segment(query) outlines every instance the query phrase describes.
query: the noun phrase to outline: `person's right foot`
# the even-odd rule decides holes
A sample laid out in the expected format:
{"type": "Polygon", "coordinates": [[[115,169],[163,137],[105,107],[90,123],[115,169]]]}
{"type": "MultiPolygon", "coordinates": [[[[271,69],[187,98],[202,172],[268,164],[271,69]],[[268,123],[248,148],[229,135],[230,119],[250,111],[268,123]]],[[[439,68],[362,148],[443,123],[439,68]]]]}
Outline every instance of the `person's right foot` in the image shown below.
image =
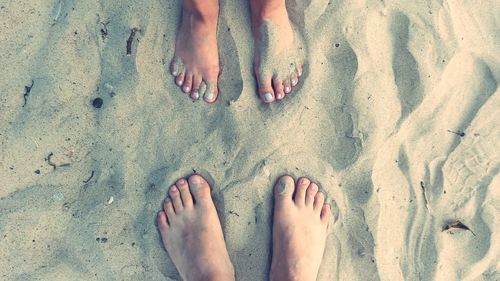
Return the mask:
{"type": "Polygon", "coordinates": [[[273,230],[273,245],[272,262],[270,274],[270,281],[285,281],[290,280],[311,281],[316,280],[326,244],[327,228],[330,216],[330,206],[325,203],[324,193],[318,192],[318,185],[303,177],[299,179],[296,188],[293,177],[287,176],[282,176],[274,187],[274,196],[275,200],[273,230]]]}
{"type": "Polygon", "coordinates": [[[208,103],[213,103],[217,99],[218,93],[219,60],[216,34],[219,8],[218,0],[184,0],[183,7],[182,23],[177,35],[175,50],[175,54],[170,66],[170,71],[175,78],[175,82],[184,92],[189,94],[192,99],[196,100],[201,97],[208,103]]]}

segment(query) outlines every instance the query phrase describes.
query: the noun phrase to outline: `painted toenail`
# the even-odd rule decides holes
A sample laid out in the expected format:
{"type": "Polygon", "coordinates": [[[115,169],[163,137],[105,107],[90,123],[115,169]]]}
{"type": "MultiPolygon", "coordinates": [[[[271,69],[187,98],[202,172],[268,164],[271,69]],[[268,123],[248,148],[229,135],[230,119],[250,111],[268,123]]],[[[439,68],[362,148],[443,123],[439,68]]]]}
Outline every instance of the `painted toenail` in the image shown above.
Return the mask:
{"type": "Polygon", "coordinates": [[[177,83],[178,86],[181,86],[182,85],[182,81],[180,80],[178,80],[177,83]]]}
{"type": "Polygon", "coordinates": [[[272,101],[273,98],[271,93],[265,93],[264,95],[264,99],[267,103],[268,102],[272,101]]]}
{"type": "Polygon", "coordinates": [[[172,75],[177,76],[178,74],[178,72],[176,71],[172,71],[172,75]]]}
{"type": "Polygon", "coordinates": [[[206,92],[204,96],[204,99],[208,101],[211,101],[213,99],[214,95],[214,93],[210,91],[208,92],[206,92]]]}
{"type": "Polygon", "coordinates": [[[277,95],[277,99],[282,99],[283,97],[281,93],[278,93],[277,95]]]}
{"type": "Polygon", "coordinates": [[[189,92],[190,88],[188,87],[184,87],[184,91],[187,92],[189,92]]]}
{"type": "Polygon", "coordinates": [[[195,99],[199,99],[199,92],[197,91],[196,90],[193,94],[193,98],[195,99]]]}
{"type": "Polygon", "coordinates": [[[297,85],[297,80],[294,79],[290,82],[292,82],[292,86],[293,86],[297,85]]]}
{"type": "Polygon", "coordinates": [[[285,92],[288,93],[289,93],[291,89],[289,88],[291,87],[287,86],[285,88],[285,92]]]}

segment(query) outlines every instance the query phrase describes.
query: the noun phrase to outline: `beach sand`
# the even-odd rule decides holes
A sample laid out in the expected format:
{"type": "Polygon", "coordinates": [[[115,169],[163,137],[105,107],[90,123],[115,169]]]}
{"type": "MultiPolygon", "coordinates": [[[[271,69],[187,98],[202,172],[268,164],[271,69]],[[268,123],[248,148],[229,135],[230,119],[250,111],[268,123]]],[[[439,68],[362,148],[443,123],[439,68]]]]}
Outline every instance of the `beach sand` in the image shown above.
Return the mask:
{"type": "Polygon", "coordinates": [[[5,0],[0,2],[0,280],[178,280],[178,273],[161,245],[154,218],[170,183],[195,171],[209,179],[238,280],[267,280],[271,256],[272,186],[281,174],[306,175],[319,182],[334,210],[319,280],[500,280],[500,93],[497,86],[500,78],[500,6],[494,1],[338,1],[334,0],[288,1],[290,17],[305,43],[305,72],[297,89],[283,101],[266,106],[258,98],[252,66],[253,47],[248,1],[221,0],[218,38],[221,58],[220,97],[214,105],[192,101],[178,89],[168,71],[181,14],[181,1],[5,0]],[[127,41],[130,37],[130,52],[127,56],[127,41]]]}

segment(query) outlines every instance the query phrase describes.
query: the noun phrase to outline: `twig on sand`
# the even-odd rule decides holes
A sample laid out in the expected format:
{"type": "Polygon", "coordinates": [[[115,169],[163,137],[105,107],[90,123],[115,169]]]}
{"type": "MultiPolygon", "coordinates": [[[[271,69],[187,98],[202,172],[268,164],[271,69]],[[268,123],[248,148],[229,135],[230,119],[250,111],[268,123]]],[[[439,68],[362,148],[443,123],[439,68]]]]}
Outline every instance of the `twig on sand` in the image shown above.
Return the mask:
{"type": "Polygon", "coordinates": [[[129,38],[127,40],[127,56],[130,56],[132,52],[132,43],[136,34],[137,31],[139,31],[139,29],[134,27],[134,28],[131,29],[131,32],[129,38]]]}
{"type": "Polygon", "coordinates": [[[443,225],[442,231],[457,229],[462,229],[470,231],[475,237],[476,235],[469,227],[465,225],[461,222],[458,220],[455,221],[450,223],[447,223],[444,227],[443,225]]]}
{"type": "Polygon", "coordinates": [[[425,188],[423,181],[420,181],[420,187],[421,185],[424,200],[426,209],[428,209],[428,200],[426,195],[425,188]]]}
{"type": "Polygon", "coordinates": [[[52,152],[47,156],[46,160],[50,166],[52,166],[54,170],[58,167],[51,161],[51,158],[54,154],[52,152]]]}
{"type": "Polygon", "coordinates": [[[22,108],[23,106],[24,108],[27,103],[27,99],[33,86],[34,86],[34,81],[33,79],[30,86],[25,86],[25,89],[23,97],[24,99],[24,105],[23,103],[22,108]]]}
{"type": "Polygon", "coordinates": [[[86,180],[83,181],[83,183],[88,183],[94,176],[94,171],[92,170],[90,177],[86,180]]]}
{"type": "Polygon", "coordinates": [[[464,137],[465,135],[465,133],[464,132],[460,130],[456,131],[446,130],[449,132],[457,135],[461,137],[464,137]]]}

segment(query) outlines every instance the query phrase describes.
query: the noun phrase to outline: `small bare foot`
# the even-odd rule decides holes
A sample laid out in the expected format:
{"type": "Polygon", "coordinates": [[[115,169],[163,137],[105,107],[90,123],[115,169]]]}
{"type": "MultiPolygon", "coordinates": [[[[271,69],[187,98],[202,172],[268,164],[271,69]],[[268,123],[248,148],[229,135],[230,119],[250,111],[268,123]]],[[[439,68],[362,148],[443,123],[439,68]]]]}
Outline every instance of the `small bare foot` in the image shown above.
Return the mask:
{"type": "Polygon", "coordinates": [[[188,180],[180,179],[169,190],[169,194],[164,201],[163,210],[158,213],[157,220],[163,244],[180,274],[185,281],[203,280],[215,280],[219,281],[235,280],[234,269],[227,251],[219,219],[211,197],[211,190],[205,179],[195,174],[190,176],[188,180]]]}
{"type": "Polygon", "coordinates": [[[257,80],[259,91],[259,97],[266,103],[270,103],[276,100],[280,100],[292,91],[292,88],[298,84],[299,78],[302,74],[302,66],[303,56],[300,45],[299,38],[295,35],[289,20],[285,4],[285,0],[251,0],[252,21],[252,25],[254,40],[254,69],[257,80]]]}
{"type": "Polygon", "coordinates": [[[318,192],[318,185],[303,177],[299,179],[296,188],[293,178],[289,176],[282,176],[274,188],[275,200],[273,231],[273,251],[270,280],[285,281],[290,280],[311,281],[316,280],[326,244],[327,228],[330,216],[330,206],[325,203],[324,193],[318,192]]]}
{"type": "Polygon", "coordinates": [[[202,97],[208,103],[213,103],[217,99],[218,93],[219,58],[218,53],[217,38],[216,34],[219,8],[218,0],[183,0],[183,8],[182,23],[176,39],[175,54],[170,66],[171,73],[175,78],[175,82],[184,92],[189,94],[192,99],[196,100],[202,97]]]}

